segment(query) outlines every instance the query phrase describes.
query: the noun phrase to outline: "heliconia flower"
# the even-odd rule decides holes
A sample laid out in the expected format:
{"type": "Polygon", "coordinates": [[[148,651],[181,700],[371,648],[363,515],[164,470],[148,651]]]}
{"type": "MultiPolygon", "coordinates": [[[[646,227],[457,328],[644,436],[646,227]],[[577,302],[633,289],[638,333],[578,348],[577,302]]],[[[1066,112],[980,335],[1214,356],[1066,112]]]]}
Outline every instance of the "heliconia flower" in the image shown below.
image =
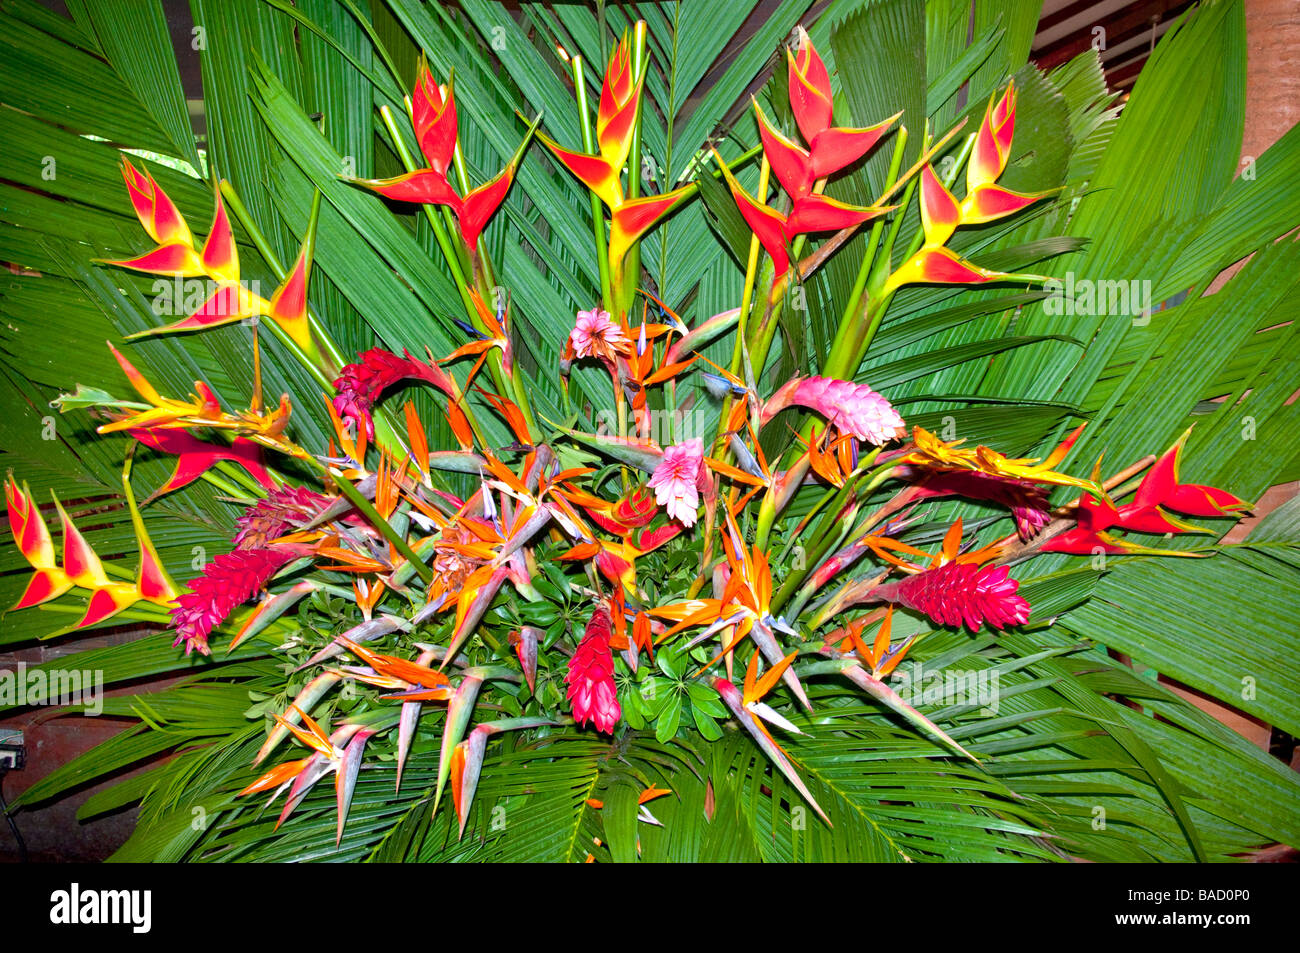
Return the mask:
{"type": "Polygon", "coordinates": [[[1197,554],[1183,551],[1155,549],[1130,540],[1112,535],[1111,529],[1121,529],[1149,533],[1204,532],[1200,528],[1180,520],[1158,507],[1145,507],[1134,502],[1118,508],[1108,498],[1100,502],[1090,494],[1085,494],[1074,507],[1078,526],[1055,535],[1040,546],[1040,551],[1080,555],[1141,553],[1192,556],[1197,554]]]}
{"type": "Polygon", "coordinates": [[[195,249],[192,234],[183,217],[148,173],[138,171],[123,157],[122,172],[133,207],[144,228],[160,246],[145,254],[128,260],[107,260],[103,263],[149,273],[183,277],[207,276],[216,285],[211,293],[195,311],[178,321],[140,334],[198,330],[264,315],[271,317],[311,357],[317,357],[307,314],[305,289],[314,238],[314,219],[308,229],[297,264],[269,302],[241,284],[238,249],[219,188],[216,192],[213,221],[202,249],[195,249]]]}
{"type": "Polygon", "coordinates": [[[245,438],[236,438],[229,447],[203,441],[183,431],[134,429],[127,432],[140,443],[160,452],[178,456],[176,468],[166,482],[151,494],[150,500],[185,486],[197,479],[217,461],[224,460],[235,463],[244,469],[263,486],[269,489],[276,486],[262,462],[264,453],[259,445],[245,438]]]}
{"type": "Polygon", "coordinates": [[[908,283],[975,284],[999,280],[1042,280],[1041,276],[1000,273],[978,267],[943,247],[958,226],[985,223],[1014,213],[1046,196],[1048,192],[1018,194],[994,184],[1005,168],[1009,158],[1013,131],[1016,91],[1012,82],[996,106],[990,100],[967,167],[967,194],[959,203],[928,164],[921,171],[920,206],[924,237],[922,248],[890,276],[886,284],[886,293],[908,283]]]}
{"type": "Polygon", "coordinates": [[[320,494],[306,487],[287,485],[272,489],[267,496],[247,508],[235,521],[239,529],[232,543],[237,549],[264,548],[269,542],[304,523],[310,522],[332,502],[332,498],[320,494]]]}
{"type": "Polygon", "coordinates": [[[630,152],[632,135],[644,80],[633,75],[629,38],[626,32],[613,50],[604,75],[597,114],[596,135],[598,154],[589,155],[565,149],[540,132],[539,137],[562,164],[613,210],[623,203],[624,197],[620,174],[630,152]]]}
{"type": "Polygon", "coordinates": [[[1009,577],[1007,566],[981,566],[968,562],[949,562],[880,587],[874,592],[878,598],[896,602],[926,614],[934,622],[948,626],[964,625],[976,632],[985,623],[996,630],[1028,621],[1030,609],[1028,602],[1017,594],[1018,582],[1009,577]]]}
{"type": "Polygon", "coordinates": [[[1157,553],[1179,556],[1196,556],[1186,551],[1155,549],[1111,534],[1111,530],[1118,529],[1143,533],[1158,534],[1208,531],[1172,515],[1169,510],[1202,517],[1238,516],[1251,505],[1224,490],[1208,486],[1179,483],[1177,470],[1179,456],[1189,434],[1190,428],[1148,471],[1135,493],[1133,502],[1117,507],[1108,499],[1100,500],[1086,493],[1076,504],[1074,510],[1078,525],[1055,536],[1041,545],[1041,551],[1080,555],[1096,554],[1157,553]]]}
{"type": "Polygon", "coordinates": [[[602,156],[615,168],[621,167],[627,159],[643,81],[634,75],[629,41],[626,32],[613,51],[603,80],[596,125],[597,140],[602,156]]]}
{"type": "Polygon", "coordinates": [[[143,172],[139,171],[123,156],[122,160],[122,173],[127,186],[130,199],[137,216],[151,238],[161,246],[176,242],[189,246],[192,242],[192,236],[184,219],[166,194],[159,188],[146,168],[143,172]]]}
{"type": "Polygon", "coordinates": [[[454,77],[450,77],[447,85],[443,87],[436,83],[426,62],[421,62],[411,103],[412,118],[417,140],[431,170],[446,177],[453,159],[458,135],[458,123],[453,91],[454,77]]]}
{"type": "Polygon", "coordinates": [[[1014,81],[1010,81],[1000,100],[994,105],[994,94],[991,96],[974,143],[967,168],[967,191],[971,193],[996,181],[1005,169],[1009,159],[1014,130],[1017,93],[1014,81]]]}
{"type": "Polygon", "coordinates": [[[629,37],[625,34],[614,49],[604,75],[596,125],[597,154],[593,155],[566,149],[540,131],[538,136],[559,162],[595,194],[610,211],[610,232],[608,250],[611,274],[621,276],[624,259],[634,244],[693,191],[687,186],[657,195],[627,199],[623,188],[621,174],[630,152],[644,79],[633,75],[629,37]]]}
{"type": "Polygon", "coordinates": [[[17,548],[36,572],[13,609],[26,608],[58,597],[73,587],[74,583],[58,564],[52,539],[38,507],[28,488],[24,485],[21,490],[10,473],[5,485],[8,520],[17,548]]]}
{"type": "Polygon", "coordinates": [[[794,198],[809,194],[815,182],[831,175],[865,155],[880,139],[901,113],[872,126],[859,129],[829,128],[816,135],[808,148],[802,147],[781,133],[767,118],[755,99],[754,104],[765,155],[781,186],[794,198]]]}
{"type": "Polygon", "coordinates": [[[597,608],[586,626],[584,637],[569,662],[566,679],[568,699],[578,726],[590,722],[600,731],[609,735],[622,714],[613,677],[614,667],[610,642],[612,627],[610,616],[604,608],[597,608]]]}
{"type": "Polygon", "coordinates": [[[186,654],[195,649],[205,655],[209,655],[208,636],[215,627],[223,622],[232,611],[258,593],[276,572],[295,556],[288,548],[240,549],[219,555],[205,566],[202,575],[188,583],[190,591],[179,595],[172,613],[173,626],[177,634],[175,646],[185,642],[186,654]]]}
{"type": "Polygon", "coordinates": [[[765,424],[781,411],[792,405],[807,407],[818,412],[843,432],[879,446],[900,437],[906,432],[903,420],[886,398],[864,385],[832,378],[810,377],[793,379],[781,387],[763,406],[760,419],[765,424]]]}
{"type": "Polygon", "coordinates": [[[826,66],[814,47],[806,31],[800,26],[797,30],[797,56],[787,48],[789,101],[801,132],[810,144],[816,136],[829,127],[832,119],[832,94],[829,76],[826,66]]]}
{"type": "Polygon", "coordinates": [[[901,113],[869,127],[859,128],[832,127],[832,94],[828,72],[806,32],[799,27],[796,54],[787,49],[789,98],[796,122],[809,148],[803,149],[775,129],[754,101],[765,154],[782,185],[792,197],[804,194],[816,180],[825,178],[859,159],[875,145],[901,113]]]}
{"type": "Polygon", "coordinates": [[[900,468],[899,475],[906,479],[918,479],[914,491],[917,498],[940,497],[954,495],[997,503],[1010,509],[1020,539],[1028,541],[1051,521],[1049,496],[1043,487],[1028,480],[978,472],[953,470],[930,472],[900,468]]]}
{"type": "Polygon", "coordinates": [[[632,246],[681,202],[691,194],[689,185],[665,193],[624,200],[611,209],[608,255],[612,273],[617,273],[632,246]]]}
{"type": "Polygon", "coordinates": [[[594,357],[611,362],[617,355],[629,353],[630,342],[619,325],[611,321],[609,313],[599,308],[577,312],[575,326],[570,335],[570,342],[576,355],[581,358],[594,357]]]}
{"type": "Polygon", "coordinates": [[[655,494],[645,487],[636,487],[613,504],[593,497],[591,502],[584,500],[579,501],[588,515],[605,530],[620,537],[627,538],[650,522],[659,511],[655,494]]]}
{"type": "Polygon", "coordinates": [[[503,201],[513,181],[515,170],[536,126],[535,121],[512,159],[497,176],[461,197],[447,177],[458,139],[457,116],[454,101],[454,74],[449,76],[445,90],[435,82],[426,61],[421,60],[411,101],[412,119],[418,141],[428,166],[392,178],[376,180],[347,179],[355,184],[368,188],[390,199],[421,204],[435,204],[449,207],[457,218],[463,241],[473,258],[482,232],[503,201]]]}
{"type": "Polygon", "coordinates": [[[701,438],[693,438],[682,443],[667,448],[661,461],[654,471],[647,485],[656,490],[656,502],[665,508],[669,516],[675,518],[688,527],[695,523],[699,504],[698,488],[703,458],[703,443],[701,438]]]}
{"type": "Polygon", "coordinates": [[[1134,494],[1134,505],[1143,510],[1163,506],[1187,515],[1202,517],[1236,516],[1242,511],[1250,509],[1250,504],[1228,492],[1211,486],[1180,483],[1178,474],[1179,458],[1190,432],[1190,427],[1167,452],[1159,458],[1145,476],[1134,494]]]}
{"type": "Polygon", "coordinates": [[[790,266],[788,245],[799,234],[833,231],[855,226],[892,210],[894,206],[879,206],[859,207],[840,202],[815,192],[809,192],[793,197],[790,215],[785,216],[758,201],[741,186],[719,154],[714,150],[715,161],[722,172],[743,217],[773,262],[775,281],[773,291],[777,293],[790,266]]]}
{"type": "Polygon", "coordinates": [[[79,629],[102,622],[129,606],[142,600],[165,606],[173,605],[175,589],[141,520],[128,485],[126,489],[140,558],[135,584],[109,580],[99,557],[85,539],[57,498],[53,501],[60,517],[63,539],[62,565],[56,562],[53,544],[49,532],[29,490],[25,486],[20,491],[11,474],[6,483],[6,499],[10,526],[19,550],[36,571],[14,608],[31,607],[54,599],[77,586],[91,591],[86,611],[72,628],[79,629]]]}

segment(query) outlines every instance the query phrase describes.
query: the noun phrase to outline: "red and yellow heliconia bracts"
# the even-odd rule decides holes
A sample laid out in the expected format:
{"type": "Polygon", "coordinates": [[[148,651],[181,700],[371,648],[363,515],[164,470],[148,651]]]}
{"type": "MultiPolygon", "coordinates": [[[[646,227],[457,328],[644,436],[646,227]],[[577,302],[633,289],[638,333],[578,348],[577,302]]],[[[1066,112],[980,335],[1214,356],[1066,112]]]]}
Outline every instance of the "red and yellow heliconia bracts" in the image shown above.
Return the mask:
{"type": "Polygon", "coordinates": [[[215,194],[215,210],[212,225],[201,249],[195,247],[194,238],[183,216],[147,171],[140,172],[124,157],[121,169],[135,213],[148,234],[158,244],[153,250],[131,259],[109,260],[104,263],[153,274],[179,278],[208,278],[214,285],[200,307],[179,321],[143,333],[195,331],[261,316],[270,317],[312,361],[319,361],[319,353],[311,331],[306,294],[314,236],[310,227],[296,263],[269,300],[248,290],[241,281],[238,249],[219,188],[215,194]]]}
{"type": "Polygon", "coordinates": [[[508,164],[494,178],[461,196],[449,178],[458,145],[458,122],[454,93],[454,74],[449,75],[445,87],[435,81],[426,61],[422,59],[418,69],[417,81],[411,97],[411,114],[417,141],[428,166],[392,178],[375,180],[349,179],[390,199],[421,204],[441,205],[450,208],[458,222],[462,239],[473,260],[476,254],[480,236],[503,201],[513,182],[515,171],[531,136],[531,129],[508,164]]]}
{"type": "Polygon", "coordinates": [[[539,131],[538,136],[561,164],[591,190],[610,211],[608,258],[611,276],[616,283],[622,282],[624,260],[633,245],[651,228],[692,192],[691,187],[682,187],[660,195],[626,198],[622,177],[631,149],[645,75],[634,75],[629,38],[625,33],[614,50],[604,75],[596,122],[597,154],[588,154],[567,149],[539,131]]]}
{"type": "Polygon", "coordinates": [[[959,226],[986,223],[1014,214],[1049,194],[1045,192],[1026,194],[1015,193],[996,184],[1010,158],[1015,119],[1016,92],[1014,83],[1009,83],[1001,98],[996,101],[991,97],[967,163],[967,192],[959,203],[928,164],[921,170],[920,205],[924,241],[920,249],[889,276],[885,286],[885,294],[908,283],[976,284],[1009,279],[1038,279],[1038,276],[1000,273],[978,267],[945,247],[946,243],[959,226]]]}
{"type": "Polygon", "coordinates": [[[775,281],[773,295],[779,295],[790,266],[789,246],[797,235],[838,230],[860,224],[896,208],[878,204],[866,207],[848,205],[821,194],[826,178],[862,158],[880,140],[901,113],[866,128],[832,127],[832,93],[829,74],[806,32],[799,28],[797,54],[787,50],[789,94],[792,112],[808,147],[799,146],[771,124],[755,98],[753,103],[766,159],[791,202],[790,212],[784,215],[750,195],[737,181],[715,150],[715,158],[746,221],[773,262],[775,281]]]}
{"type": "Polygon", "coordinates": [[[71,628],[80,629],[105,621],[133,604],[144,601],[171,609],[175,604],[177,589],[160,560],[134,506],[134,500],[130,502],[139,553],[139,566],[134,583],[110,579],[97,555],[87,542],[57,498],[53,501],[61,520],[63,539],[63,559],[58,561],[48,528],[30,490],[25,486],[20,489],[10,473],[5,486],[9,524],[19,551],[35,571],[24,592],[13,608],[18,609],[39,605],[59,597],[75,587],[88,590],[90,594],[85,614],[71,628]]]}

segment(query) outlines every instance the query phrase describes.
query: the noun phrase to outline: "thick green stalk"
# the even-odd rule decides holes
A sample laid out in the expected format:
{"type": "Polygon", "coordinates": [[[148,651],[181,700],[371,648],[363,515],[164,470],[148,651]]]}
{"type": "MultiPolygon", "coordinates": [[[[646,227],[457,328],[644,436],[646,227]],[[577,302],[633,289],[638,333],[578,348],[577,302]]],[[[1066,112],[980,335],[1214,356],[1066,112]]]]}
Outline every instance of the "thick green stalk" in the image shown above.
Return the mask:
{"type": "MultiPolygon", "coordinates": [[[[757,280],[761,249],[757,235],[753,233],[748,256],[740,308],[735,333],[735,344],[729,372],[738,377],[742,372],[743,351],[747,343],[747,326],[755,284],[757,280]]],[[[724,459],[729,455],[729,451],[722,443],[734,399],[729,393],[723,402],[715,439],[715,453],[722,454],[724,459]]],[[[770,166],[765,154],[761,161],[759,182],[756,197],[759,202],[765,201],[770,175],[770,166]]]]}
{"type": "MultiPolygon", "coordinates": [[[[331,374],[347,363],[342,354],[314,314],[308,311],[308,319],[313,335],[321,344],[326,354],[336,366],[331,368],[313,360],[289,335],[274,322],[268,322],[271,331],[313,376],[327,387],[333,388],[331,374]]],[[[278,257],[265,236],[258,227],[231,183],[223,179],[219,187],[226,205],[239,222],[279,282],[284,281],[288,271],[278,257]]],[[[313,199],[312,220],[313,226],[319,209],[320,193],[316,192],[313,199]]]]}
{"type": "Polygon", "coordinates": [[[420,559],[401,534],[397,532],[350,480],[336,475],[325,465],[311,457],[305,457],[332,480],[342,493],[394,547],[414,568],[417,573],[426,584],[432,581],[433,575],[432,569],[420,559]]]}
{"type": "MultiPolygon", "coordinates": [[[[615,309],[609,263],[602,201],[593,191],[590,196],[592,212],[593,235],[599,270],[602,301],[605,310],[613,314],[615,309]]],[[[574,55],[571,63],[584,152],[596,155],[595,136],[590,119],[582,57],[574,55]]]]}
{"type": "MultiPolygon", "coordinates": [[[[463,243],[458,238],[454,241],[432,205],[424,204],[423,209],[434,233],[437,242],[452,273],[454,282],[461,298],[467,321],[483,334],[488,333],[471,296],[464,268],[463,243]]],[[[418,163],[409,150],[394,121],[390,110],[385,106],[379,111],[401,160],[408,172],[418,168],[418,163]]],[[[498,392],[503,394],[508,390],[499,352],[491,355],[487,363],[498,392]]],[[[487,446],[482,429],[468,400],[461,400],[460,406],[481,444],[487,446]]]]}
{"type": "MultiPolygon", "coordinates": [[[[822,376],[837,377],[839,369],[848,363],[849,355],[856,346],[854,330],[859,322],[863,295],[866,291],[869,278],[876,268],[877,250],[880,235],[885,223],[883,218],[873,223],[871,235],[861,263],[853,291],[842,315],[832,346],[822,367],[822,376]]],[[[890,187],[894,185],[900,172],[908,137],[906,128],[899,129],[889,167],[887,181],[890,187]]],[[[896,214],[896,220],[902,220],[907,207],[905,202],[896,214]]]]}
{"type": "MultiPolygon", "coordinates": [[[[632,129],[628,163],[626,196],[629,200],[640,197],[642,167],[641,126],[645,93],[640,96],[632,129]]],[[[640,239],[632,243],[624,259],[620,281],[621,295],[617,305],[624,314],[630,314],[632,304],[639,282],[641,268],[640,239]]],[[[631,54],[632,77],[643,80],[646,56],[646,23],[638,19],[634,26],[631,54]]]]}
{"type": "MultiPolygon", "coordinates": [[[[249,236],[278,281],[283,281],[288,272],[251,216],[231,183],[222,181],[221,191],[226,204],[249,236]]],[[[272,332],[312,375],[328,394],[334,391],[333,377],[309,359],[293,339],[273,322],[268,322],[272,332]]],[[[406,450],[405,442],[399,434],[387,413],[380,408],[375,408],[373,415],[377,441],[381,445],[406,450]]],[[[325,331],[316,316],[309,310],[308,318],[313,330],[329,358],[337,364],[336,372],[348,363],[337,346],[325,331]]],[[[320,196],[318,191],[314,200],[313,209],[317,209],[320,196]]]]}

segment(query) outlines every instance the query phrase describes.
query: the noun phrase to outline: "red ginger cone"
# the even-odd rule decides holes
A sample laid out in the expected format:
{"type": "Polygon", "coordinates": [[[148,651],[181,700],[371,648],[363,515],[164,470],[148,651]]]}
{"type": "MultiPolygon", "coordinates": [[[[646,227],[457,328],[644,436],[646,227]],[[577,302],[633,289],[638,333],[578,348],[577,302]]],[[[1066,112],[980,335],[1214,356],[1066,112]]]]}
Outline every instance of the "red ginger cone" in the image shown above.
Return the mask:
{"type": "Polygon", "coordinates": [[[571,704],[574,717],[579,725],[589,722],[602,732],[609,734],[621,716],[613,675],[614,666],[610,643],[612,624],[608,612],[603,608],[597,608],[586,626],[585,636],[570,660],[566,680],[568,687],[567,696],[571,704]]]}
{"type": "Polygon", "coordinates": [[[957,563],[953,562],[910,576],[893,584],[893,593],[887,598],[924,613],[933,620],[943,625],[958,626],[964,623],[975,632],[986,622],[995,629],[1023,623],[1028,620],[1030,607],[1026,600],[1017,594],[1018,582],[1008,577],[1008,570],[1006,566],[980,567],[972,563],[957,563]]]}

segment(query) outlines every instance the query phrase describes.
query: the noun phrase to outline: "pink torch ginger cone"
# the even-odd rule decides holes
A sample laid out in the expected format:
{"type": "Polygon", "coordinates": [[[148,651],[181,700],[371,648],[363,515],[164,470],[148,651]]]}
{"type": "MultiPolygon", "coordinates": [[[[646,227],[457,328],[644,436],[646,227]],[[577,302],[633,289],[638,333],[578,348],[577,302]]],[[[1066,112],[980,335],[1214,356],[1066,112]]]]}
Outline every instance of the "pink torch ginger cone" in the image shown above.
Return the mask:
{"type": "Polygon", "coordinates": [[[583,640],[570,660],[566,680],[568,687],[567,695],[577,724],[592,723],[600,731],[610,734],[621,716],[613,675],[614,668],[610,642],[612,627],[610,616],[604,608],[598,608],[588,622],[583,640]]]}
{"type": "Polygon", "coordinates": [[[763,407],[762,420],[764,424],[782,410],[792,405],[807,407],[821,414],[842,432],[877,445],[882,445],[905,434],[904,421],[885,398],[865,385],[831,378],[812,377],[789,381],[763,407]]]}

